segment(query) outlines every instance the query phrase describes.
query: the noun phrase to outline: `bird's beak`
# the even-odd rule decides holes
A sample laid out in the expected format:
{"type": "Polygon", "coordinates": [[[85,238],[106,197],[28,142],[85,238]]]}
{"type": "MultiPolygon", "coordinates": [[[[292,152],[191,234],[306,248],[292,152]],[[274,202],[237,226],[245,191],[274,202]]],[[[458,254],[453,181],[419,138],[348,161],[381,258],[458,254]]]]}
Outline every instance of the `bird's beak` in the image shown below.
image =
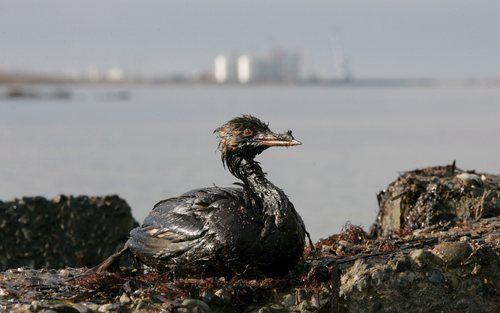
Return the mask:
{"type": "Polygon", "coordinates": [[[300,145],[303,144],[299,141],[294,139],[291,135],[287,134],[266,134],[266,135],[259,139],[260,144],[267,147],[280,146],[288,147],[300,145]]]}

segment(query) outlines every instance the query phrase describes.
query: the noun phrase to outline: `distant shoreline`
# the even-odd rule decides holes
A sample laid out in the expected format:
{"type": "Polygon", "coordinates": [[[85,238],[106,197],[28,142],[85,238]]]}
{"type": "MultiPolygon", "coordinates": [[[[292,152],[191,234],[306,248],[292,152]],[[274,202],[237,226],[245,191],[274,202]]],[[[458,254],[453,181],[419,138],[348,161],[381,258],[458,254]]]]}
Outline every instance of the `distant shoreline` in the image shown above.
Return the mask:
{"type": "Polygon", "coordinates": [[[283,86],[306,87],[310,86],[331,87],[441,87],[445,86],[462,87],[500,87],[500,78],[490,78],[448,79],[426,78],[358,78],[346,80],[313,78],[294,81],[259,81],[242,84],[235,82],[222,83],[217,83],[209,77],[195,78],[185,78],[181,79],[174,77],[152,78],[128,78],[118,81],[114,81],[102,79],[98,80],[92,80],[80,77],[69,77],[61,75],[48,75],[32,74],[10,73],[0,73],[0,86],[37,85],[100,85],[123,86],[160,86],[164,85],[169,86],[212,86],[225,87],[236,86],[240,87],[283,86]]]}

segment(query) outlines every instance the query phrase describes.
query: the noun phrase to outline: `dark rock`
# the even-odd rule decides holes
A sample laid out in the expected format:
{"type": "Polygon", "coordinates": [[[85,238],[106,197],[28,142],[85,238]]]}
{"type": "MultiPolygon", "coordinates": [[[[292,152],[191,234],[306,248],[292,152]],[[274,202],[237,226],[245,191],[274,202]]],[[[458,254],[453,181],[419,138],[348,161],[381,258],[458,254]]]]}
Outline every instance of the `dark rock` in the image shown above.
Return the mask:
{"type": "Polygon", "coordinates": [[[469,222],[483,218],[491,217],[500,215],[500,175],[478,174],[465,172],[450,165],[425,168],[404,173],[385,190],[380,192],[377,196],[380,209],[376,222],[372,227],[371,236],[384,236],[394,233],[409,231],[430,227],[446,229],[462,222],[469,222]]]}
{"type": "Polygon", "coordinates": [[[375,299],[372,305],[372,311],[379,311],[382,307],[382,303],[380,301],[376,300],[375,299]]]}
{"type": "Polygon", "coordinates": [[[0,202],[0,239],[0,270],[25,266],[32,268],[52,268],[94,266],[111,254],[127,240],[129,231],[137,225],[131,214],[130,208],[125,201],[117,196],[93,197],[82,196],[74,197],[61,196],[55,199],[49,200],[42,197],[26,197],[9,202],[0,202]]]}
{"type": "Polygon", "coordinates": [[[445,280],[443,274],[438,270],[433,270],[427,273],[426,274],[426,275],[429,281],[434,284],[440,284],[444,283],[445,280]]]}

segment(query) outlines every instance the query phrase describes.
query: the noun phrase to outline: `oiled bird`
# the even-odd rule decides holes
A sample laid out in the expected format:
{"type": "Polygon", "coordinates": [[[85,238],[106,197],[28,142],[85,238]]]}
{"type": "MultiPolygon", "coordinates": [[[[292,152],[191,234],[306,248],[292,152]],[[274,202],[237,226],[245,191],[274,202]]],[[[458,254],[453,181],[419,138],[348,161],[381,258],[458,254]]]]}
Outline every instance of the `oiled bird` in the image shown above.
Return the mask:
{"type": "Polygon", "coordinates": [[[230,173],[240,180],[237,187],[211,187],[192,190],[178,197],[166,199],[156,204],[141,226],[132,230],[123,250],[112,256],[102,263],[97,271],[106,271],[124,252],[130,252],[144,264],[162,270],[171,270],[181,273],[202,273],[206,275],[228,275],[241,274],[274,276],[284,274],[294,267],[302,257],[307,232],[303,221],[284,192],[268,180],[260,165],[254,158],[268,148],[277,146],[290,147],[302,144],[292,136],[291,130],[280,134],[271,131],[266,123],[251,115],[243,115],[229,121],[214,131],[220,140],[219,147],[223,163],[230,173]]]}

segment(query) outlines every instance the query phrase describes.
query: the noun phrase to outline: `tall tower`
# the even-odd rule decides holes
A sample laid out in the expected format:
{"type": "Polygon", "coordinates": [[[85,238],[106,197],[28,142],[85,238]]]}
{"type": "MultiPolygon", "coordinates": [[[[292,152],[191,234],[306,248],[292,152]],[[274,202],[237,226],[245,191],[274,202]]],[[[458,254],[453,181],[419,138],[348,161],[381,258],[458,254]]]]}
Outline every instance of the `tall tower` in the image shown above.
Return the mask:
{"type": "Polygon", "coordinates": [[[347,58],[342,51],[337,56],[335,59],[336,78],[342,81],[349,81],[351,78],[351,74],[349,66],[349,63],[347,58]]]}
{"type": "Polygon", "coordinates": [[[247,55],[242,55],[238,57],[237,64],[237,74],[238,82],[242,84],[246,84],[247,83],[251,80],[252,76],[251,63],[250,57],[247,55]]]}
{"type": "Polygon", "coordinates": [[[215,81],[218,83],[223,83],[227,81],[228,77],[228,58],[222,55],[220,55],[215,58],[214,65],[214,73],[215,81]]]}

